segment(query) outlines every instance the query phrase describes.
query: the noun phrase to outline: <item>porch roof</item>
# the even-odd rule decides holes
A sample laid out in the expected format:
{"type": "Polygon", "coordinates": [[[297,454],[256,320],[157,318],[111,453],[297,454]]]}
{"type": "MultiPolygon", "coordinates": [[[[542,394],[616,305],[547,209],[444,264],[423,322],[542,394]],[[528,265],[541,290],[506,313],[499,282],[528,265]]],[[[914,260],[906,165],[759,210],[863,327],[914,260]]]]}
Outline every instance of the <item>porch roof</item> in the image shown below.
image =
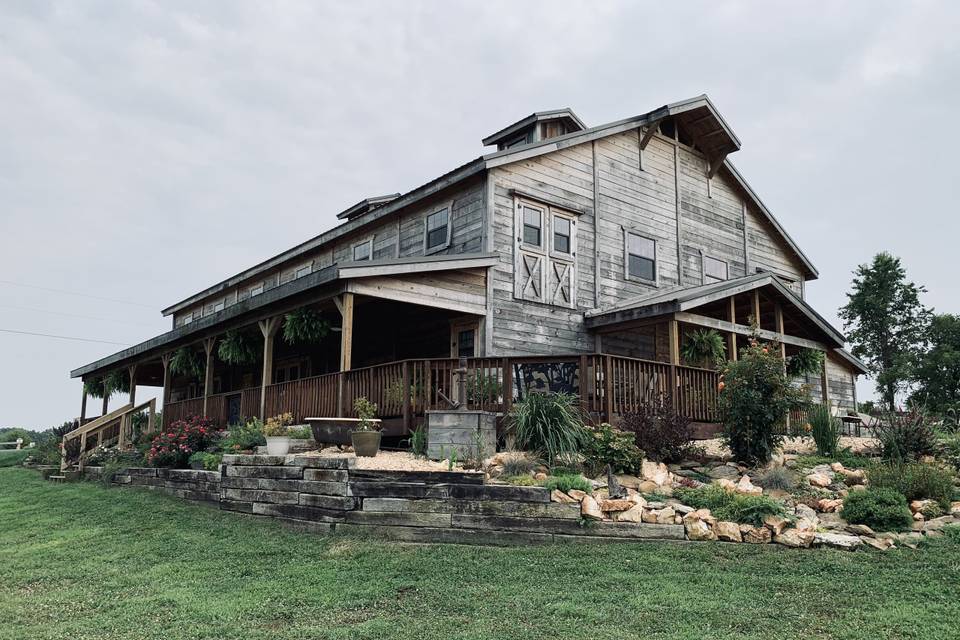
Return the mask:
{"type": "Polygon", "coordinates": [[[584,319],[585,325],[592,329],[610,328],[623,324],[667,315],[680,314],[737,295],[764,288],[774,298],[800,314],[816,331],[820,340],[861,373],[868,373],[867,368],[862,362],[844,349],[845,337],[826,320],[812,307],[799,297],[774,274],[763,272],[725,281],[696,286],[634,298],[608,308],[586,311],[584,319]]]}
{"type": "Polygon", "coordinates": [[[350,280],[368,277],[482,268],[494,265],[498,259],[496,254],[478,253],[424,257],[420,256],[379,261],[361,267],[355,263],[342,267],[335,264],[284,284],[232,305],[218,312],[177,328],[78,368],[71,371],[70,378],[80,377],[143,360],[145,356],[159,357],[160,353],[198,342],[206,337],[252,323],[259,319],[288,312],[302,305],[333,297],[347,290],[350,280]]]}

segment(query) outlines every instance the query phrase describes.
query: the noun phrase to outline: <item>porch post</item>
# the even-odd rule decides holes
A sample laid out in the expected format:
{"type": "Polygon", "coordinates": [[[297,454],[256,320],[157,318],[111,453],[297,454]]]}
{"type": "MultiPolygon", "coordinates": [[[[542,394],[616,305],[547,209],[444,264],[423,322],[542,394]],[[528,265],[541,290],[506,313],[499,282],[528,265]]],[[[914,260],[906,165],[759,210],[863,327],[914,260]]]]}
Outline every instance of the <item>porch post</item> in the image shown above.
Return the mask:
{"type": "Polygon", "coordinates": [[[165,405],[169,400],[171,389],[171,379],[170,362],[172,358],[172,353],[165,353],[161,355],[161,361],[163,368],[163,383],[162,400],[165,405]]]}
{"type": "Polygon", "coordinates": [[[753,295],[753,312],[754,320],[758,328],[762,328],[760,321],[760,305],[759,290],[754,288],[753,295]]]}
{"type": "Polygon", "coordinates": [[[674,410],[679,411],[678,402],[678,372],[677,367],[679,364],[679,328],[677,319],[670,319],[668,322],[668,333],[670,353],[670,388],[671,400],[674,410]]]}
{"type": "Polygon", "coordinates": [[[828,356],[827,352],[824,352],[824,359],[821,372],[821,396],[822,394],[821,402],[824,406],[828,406],[830,401],[829,398],[829,392],[827,368],[827,360],[828,356]]]}
{"type": "MultiPolygon", "coordinates": [[[[780,347],[780,354],[782,361],[782,369],[785,376],[786,374],[786,349],[784,341],[783,343],[784,333],[784,325],[782,309],[780,305],[776,303],[775,308],[775,316],[776,330],[779,337],[780,347]]],[[[791,425],[790,413],[788,412],[785,422],[785,426],[789,429],[791,425]]]]}
{"type": "MultiPolygon", "coordinates": [[[[736,332],[732,331],[728,333],[728,347],[730,354],[729,359],[736,361],[738,357],[737,336],[736,332]]],[[[736,324],[736,315],[735,296],[731,296],[729,299],[729,322],[732,324],[736,324]]]]}
{"type": "Polygon", "coordinates": [[[266,393],[267,387],[272,384],[272,368],[274,340],[275,335],[280,326],[281,321],[281,317],[272,317],[258,322],[264,340],[263,365],[261,387],[260,410],[260,418],[265,419],[266,393]]]}
{"type": "Polygon", "coordinates": [[[204,385],[203,412],[204,417],[207,416],[209,396],[212,395],[214,366],[213,359],[213,352],[216,341],[216,337],[212,337],[204,339],[203,344],[206,356],[204,385]]]}
{"type": "Polygon", "coordinates": [[[137,367],[137,364],[133,364],[128,367],[128,372],[130,384],[129,399],[129,403],[133,406],[135,406],[136,392],[136,386],[135,379],[137,367]]]}
{"type": "Polygon", "coordinates": [[[81,409],[79,421],[82,427],[86,415],[87,395],[85,383],[81,378],[82,396],[81,409]]]}
{"type": "Polygon", "coordinates": [[[103,384],[102,388],[103,392],[102,407],[102,416],[107,415],[108,411],[109,393],[106,384],[106,380],[107,379],[103,378],[103,384]]]}
{"type": "Polygon", "coordinates": [[[405,433],[409,433],[412,425],[411,388],[411,382],[410,361],[406,360],[402,364],[402,408],[403,424],[405,433]]]}
{"type": "MultiPolygon", "coordinates": [[[[354,307],[354,294],[346,291],[339,299],[333,298],[341,315],[341,327],[340,370],[338,376],[338,417],[344,417],[346,411],[344,394],[345,388],[344,372],[349,371],[352,366],[352,342],[354,307]]],[[[424,371],[429,376],[429,368],[424,371]]]]}

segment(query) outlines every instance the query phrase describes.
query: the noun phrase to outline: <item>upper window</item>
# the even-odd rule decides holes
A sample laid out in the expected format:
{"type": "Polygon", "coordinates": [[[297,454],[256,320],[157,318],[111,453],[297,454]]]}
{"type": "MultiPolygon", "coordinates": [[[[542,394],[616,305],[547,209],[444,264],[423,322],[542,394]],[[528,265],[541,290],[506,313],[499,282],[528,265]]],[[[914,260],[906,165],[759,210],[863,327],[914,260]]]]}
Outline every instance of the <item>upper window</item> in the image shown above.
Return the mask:
{"type": "Polygon", "coordinates": [[[371,249],[372,241],[368,239],[367,241],[353,246],[352,252],[354,261],[363,261],[371,259],[371,249]]]}
{"type": "Polygon", "coordinates": [[[649,281],[656,281],[656,241],[631,232],[626,232],[627,240],[626,244],[627,254],[627,276],[649,281]]]}
{"type": "Polygon", "coordinates": [[[728,279],[728,266],[727,262],[708,256],[703,256],[703,284],[724,281],[728,279]]]}
{"type": "Polygon", "coordinates": [[[265,284],[261,283],[250,288],[250,296],[252,297],[263,293],[264,289],[264,285],[265,284]]]}
{"type": "Polygon", "coordinates": [[[295,274],[295,278],[299,278],[307,275],[311,273],[311,264],[306,265],[302,266],[296,270],[295,274]]]}
{"type": "Polygon", "coordinates": [[[553,250],[558,253],[567,254],[571,254],[571,220],[565,217],[553,215],[553,250]]]}
{"type": "Polygon", "coordinates": [[[225,300],[222,300],[217,302],[213,304],[212,312],[215,313],[222,311],[225,307],[225,300]]]}
{"type": "Polygon", "coordinates": [[[444,209],[435,212],[427,216],[425,230],[425,252],[442,249],[449,245],[450,237],[450,207],[445,207],[444,209]]]}
{"type": "Polygon", "coordinates": [[[529,245],[538,247],[542,247],[542,211],[532,207],[522,206],[523,218],[523,243],[529,245]]]}

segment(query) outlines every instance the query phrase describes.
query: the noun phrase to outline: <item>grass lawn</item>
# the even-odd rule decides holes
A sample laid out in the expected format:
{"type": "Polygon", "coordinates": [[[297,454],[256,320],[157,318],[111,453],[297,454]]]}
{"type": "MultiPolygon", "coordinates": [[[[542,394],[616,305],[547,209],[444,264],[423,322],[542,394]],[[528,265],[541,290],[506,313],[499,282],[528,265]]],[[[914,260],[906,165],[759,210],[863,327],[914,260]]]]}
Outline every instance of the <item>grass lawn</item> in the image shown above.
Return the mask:
{"type": "Polygon", "coordinates": [[[780,547],[698,543],[597,544],[502,548],[385,543],[344,536],[326,537],[287,530],[275,522],[236,515],[141,490],[108,488],[89,483],[61,485],[42,482],[34,471],[0,468],[0,639],[81,638],[414,638],[418,640],[461,638],[959,638],[960,634],[960,545],[941,540],[919,551],[897,550],[888,553],[790,550],[780,547]]]}

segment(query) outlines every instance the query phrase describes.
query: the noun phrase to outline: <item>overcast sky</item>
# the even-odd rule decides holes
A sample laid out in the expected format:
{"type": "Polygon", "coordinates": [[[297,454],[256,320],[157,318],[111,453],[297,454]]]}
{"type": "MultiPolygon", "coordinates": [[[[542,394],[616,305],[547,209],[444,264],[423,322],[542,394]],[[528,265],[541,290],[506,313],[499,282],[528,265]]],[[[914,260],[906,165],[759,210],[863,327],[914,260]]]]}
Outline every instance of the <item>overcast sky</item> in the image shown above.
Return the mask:
{"type": "MultiPolygon", "coordinates": [[[[960,75],[960,4],[944,2],[751,3],[481,2],[197,2],[0,0],[0,328],[133,345],[170,328],[159,309],[333,226],[336,213],[368,195],[407,191],[482,153],[480,138],[533,111],[570,106],[590,125],[627,117],[700,93],[708,93],[744,144],[732,159],[822,273],[807,289],[809,301],[834,323],[855,267],[883,249],[902,257],[910,277],[929,288],[924,301],[939,311],[960,312],[955,259],[958,226],[960,75]]],[[[80,381],[68,379],[69,370],[116,351],[120,346],[0,332],[0,424],[45,428],[80,414],[80,381]]]]}

